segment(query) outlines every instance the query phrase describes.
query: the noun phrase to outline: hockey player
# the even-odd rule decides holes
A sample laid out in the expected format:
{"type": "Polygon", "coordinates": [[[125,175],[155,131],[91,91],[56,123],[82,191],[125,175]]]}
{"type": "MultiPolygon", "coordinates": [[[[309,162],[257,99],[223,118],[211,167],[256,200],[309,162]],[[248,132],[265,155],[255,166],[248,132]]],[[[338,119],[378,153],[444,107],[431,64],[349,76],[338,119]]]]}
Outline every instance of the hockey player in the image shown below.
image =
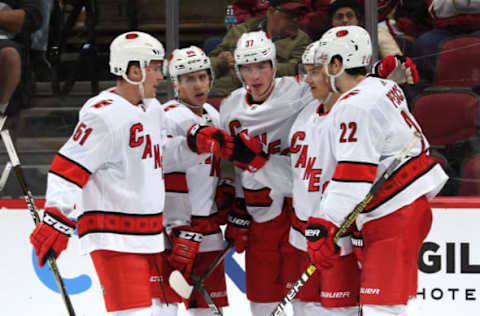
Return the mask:
{"type": "MultiPolygon", "coordinates": [[[[224,241],[219,225],[218,215],[215,203],[215,196],[220,170],[220,163],[219,159],[210,154],[203,154],[204,158],[202,162],[185,170],[178,170],[165,174],[166,195],[164,225],[169,233],[172,244],[172,252],[169,259],[174,268],[182,272],[188,280],[192,270],[197,277],[203,275],[219,253],[224,247],[224,241]]],[[[201,49],[195,46],[174,50],[168,60],[168,72],[177,96],[176,98],[161,105],[169,124],[167,131],[169,137],[185,135],[192,125],[197,124],[204,126],[219,126],[219,113],[215,108],[206,102],[213,79],[213,74],[209,59],[201,49]]],[[[218,307],[228,305],[226,290],[226,283],[223,263],[221,263],[204,283],[205,287],[218,307]]],[[[194,315],[211,315],[207,304],[197,290],[188,301],[189,312],[194,315]]]]}
{"type": "Polygon", "coordinates": [[[162,212],[164,208],[164,189],[163,172],[196,165],[205,159],[201,153],[220,150],[219,130],[212,128],[203,128],[201,133],[191,131],[188,136],[188,146],[185,137],[167,139],[164,131],[165,121],[160,105],[154,98],[159,81],[163,78],[162,69],[164,50],[160,42],[148,34],[140,32],[130,32],[119,35],[110,44],[110,71],[118,77],[116,87],[104,91],[87,101],[80,111],[78,123],[72,136],[56,155],[49,170],[45,209],[43,220],[35,229],[30,237],[41,267],[49,256],[58,257],[67,246],[69,236],[77,229],[82,252],[90,254],[103,289],[106,308],[110,315],[131,316],[176,315],[177,304],[167,304],[181,299],[162,281],[169,275],[162,254],[165,248],[162,227],[162,212]],[[73,214],[74,206],[79,213],[78,222],[68,217],[73,214]],[[188,147],[196,149],[194,154],[188,147]]]}
{"type": "MultiPolygon", "coordinates": [[[[341,263],[340,256],[343,245],[334,245],[332,238],[348,215],[364,197],[374,183],[415,132],[422,133],[420,128],[408,109],[405,97],[396,83],[392,81],[366,76],[366,67],[371,57],[371,44],[369,34],[363,29],[356,26],[330,28],[320,39],[318,53],[329,81],[331,92],[340,92],[341,96],[330,112],[326,127],[329,146],[323,148],[332,155],[333,163],[316,172],[319,177],[331,175],[331,179],[307,224],[306,233],[308,237],[307,248],[311,260],[319,269],[326,271],[341,263]]],[[[363,246],[359,256],[361,268],[360,302],[364,316],[407,315],[406,306],[411,298],[416,296],[417,284],[417,260],[419,249],[431,226],[432,215],[428,200],[438,193],[447,179],[446,175],[428,154],[428,142],[423,137],[421,142],[411,150],[406,159],[380,190],[357,219],[356,225],[363,238],[363,246]]]]}
{"type": "MultiPolygon", "coordinates": [[[[318,52],[318,41],[308,46],[302,57],[302,65],[306,76],[305,81],[309,85],[312,95],[317,100],[305,107],[298,116],[289,133],[290,145],[289,168],[291,172],[292,184],[287,190],[292,190],[295,213],[290,231],[289,241],[300,252],[304,262],[298,265],[298,278],[310,263],[307,254],[307,240],[305,236],[305,231],[307,220],[316,210],[322,198],[322,194],[328,185],[332,175],[328,173],[328,166],[335,162],[329,150],[328,128],[330,112],[340,95],[329,91],[327,76],[323,69],[318,52]]],[[[313,275],[298,294],[297,298],[302,302],[297,304],[302,311],[301,316],[325,316],[329,315],[346,316],[358,316],[359,272],[349,234],[340,240],[341,250],[341,255],[336,266],[329,270],[321,270],[313,275]]],[[[281,179],[271,179],[277,183],[290,183],[281,179]]],[[[275,161],[273,157],[267,164],[275,161]]],[[[264,169],[257,175],[261,176],[264,169]]]]}
{"type": "MultiPolygon", "coordinates": [[[[274,78],[276,69],[275,47],[268,35],[261,31],[242,34],[234,52],[236,73],[245,86],[236,90],[222,102],[220,109],[221,127],[235,136],[236,144],[240,144],[257,154],[246,155],[244,150],[236,150],[233,159],[237,165],[253,171],[263,166],[269,156],[258,153],[258,141],[262,142],[270,155],[286,155],[289,150],[288,132],[296,117],[303,107],[312,100],[307,85],[301,83],[293,77],[274,78]],[[236,158],[243,155],[240,163],[236,158]]],[[[291,211],[291,200],[284,195],[272,192],[269,186],[255,181],[253,173],[237,169],[235,182],[237,198],[235,202],[234,211],[229,214],[226,238],[234,241],[236,252],[246,251],[246,292],[253,316],[263,316],[269,314],[286,293],[287,289],[298,276],[296,272],[299,258],[295,256],[296,251],[288,242],[291,211]]]]}

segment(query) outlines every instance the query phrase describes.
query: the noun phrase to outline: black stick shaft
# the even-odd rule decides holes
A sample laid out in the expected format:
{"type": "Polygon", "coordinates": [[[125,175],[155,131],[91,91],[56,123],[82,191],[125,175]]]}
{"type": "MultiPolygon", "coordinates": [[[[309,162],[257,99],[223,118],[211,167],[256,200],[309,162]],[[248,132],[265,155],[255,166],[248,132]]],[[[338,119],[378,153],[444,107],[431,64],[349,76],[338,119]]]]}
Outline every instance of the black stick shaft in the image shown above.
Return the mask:
{"type": "MultiPolygon", "coordinates": [[[[25,182],[23,173],[18,156],[13,145],[13,143],[8,130],[2,130],[1,135],[6,148],[9,158],[15,171],[16,177],[22,189],[26,202],[35,224],[37,226],[40,222],[40,217],[31,194],[25,182]]],[[[54,257],[50,256],[47,260],[50,268],[52,272],[68,313],[69,316],[76,316],[69,296],[67,292],[62,278],[59,271],[54,257]]]]}

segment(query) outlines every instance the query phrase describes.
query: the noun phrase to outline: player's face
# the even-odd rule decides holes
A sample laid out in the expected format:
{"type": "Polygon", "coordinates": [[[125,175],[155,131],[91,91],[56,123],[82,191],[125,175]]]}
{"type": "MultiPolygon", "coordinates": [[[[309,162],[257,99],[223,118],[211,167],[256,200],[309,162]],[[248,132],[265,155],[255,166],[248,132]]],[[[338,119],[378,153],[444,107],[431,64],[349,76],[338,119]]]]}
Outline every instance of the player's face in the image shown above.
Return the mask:
{"type": "Polygon", "coordinates": [[[145,98],[152,98],[156,97],[157,86],[158,86],[160,82],[163,78],[162,70],[163,62],[161,61],[152,61],[149,66],[145,67],[146,77],[144,84],[144,92],[145,98]]]}
{"type": "Polygon", "coordinates": [[[270,61],[264,61],[262,62],[254,63],[240,66],[240,72],[246,84],[249,88],[252,96],[254,100],[259,101],[263,101],[268,95],[268,90],[271,88],[273,77],[275,70],[272,66],[270,61]]]}
{"type": "Polygon", "coordinates": [[[332,19],[332,26],[335,27],[340,26],[357,25],[357,26],[361,23],[356,15],[354,10],[348,7],[344,7],[339,9],[333,14],[332,19]]]}
{"type": "Polygon", "coordinates": [[[186,74],[179,76],[178,92],[180,99],[189,104],[198,106],[203,104],[207,101],[210,84],[210,78],[207,70],[202,70],[186,74]]]}
{"type": "Polygon", "coordinates": [[[329,91],[328,78],[324,71],[323,66],[313,65],[305,65],[306,76],[305,81],[310,87],[311,92],[313,97],[319,100],[324,101],[328,95],[329,91]]]}

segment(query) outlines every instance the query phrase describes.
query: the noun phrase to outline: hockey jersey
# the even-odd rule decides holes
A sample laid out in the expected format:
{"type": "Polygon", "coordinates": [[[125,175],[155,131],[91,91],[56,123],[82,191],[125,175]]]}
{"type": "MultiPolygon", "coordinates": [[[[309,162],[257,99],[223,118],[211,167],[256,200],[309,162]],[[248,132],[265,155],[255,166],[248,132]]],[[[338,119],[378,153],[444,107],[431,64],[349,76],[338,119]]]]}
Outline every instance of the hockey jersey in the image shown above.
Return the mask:
{"type": "MultiPolygon", "coordinates": [[[[367,77],[352,89],[342,94],[330,113],[327,127],[330,146],[335,162],[330,170],[322,169],[323,174],[332,174],[332,178],[323,195],[320,203],[312,215],[325,218],[340,226],[352,210],[366,195],[375,181],[379,178],[416,131],[421,133],[421,129],[409,111],[404,94],[398,85],[392,81],[371,77],[367,77]]],[[[443,170],[428,154],[428,142],[424,137],[409,153],[404,161],[378,192],[357,219],[357,226],[360,230],[364,223],[387,215],[414,201],[424,195],[430,199],[439,192],[447,180],[447,176],[443,170]]]]}
{"type": "Polygon", "coordinates": [[[154,99],[146,100],[145,104],[133,105],[111,89],[102,92],[85,103],[79,114],[79,121],[72,136],[61,148],[53,161],[48,174],[46,198],[46,207],[56,207],[66,215],[72,215],[74,205],[79,213],[78,220],[78,231],[81,251],[85,253],[100,249],[126,252],[143,253],[159,252],[164,250],[164,237],[162,233],[162,214],[164,207],[164,187],[163,172],[165,168],[179,168],[177,164],[185,165],[198,162],[197,156],[186,147],[185,138],[178,138],[167,141],[164,126],[164,118],[158,102],[154,99]],[[169,157],[165,160],[164,152],[169,152],[169,157]]]}
{"type": "MultiPolygon", "coordinates": [[[[234,135],[245,130],[251,136],[256,137],[263,143],[267,151],[272,155],[287,155],[290,149],[288,136],[290,128],[301,110],[313,100],[308,85],[292,77],[275,78],[275,85],[269,97],[262,104],[250,104],[248,96],[249,92],[244,88],[237,89],[227,98],[223,100],[220,109],[220,117],[221,127],[234,135]]],[[[256,222],[266,222],[278,216],[281,212],[284,201],[285,195],[278,191],[272,189],[269,185],[265,185],[255,179],[255,174],[237,169],[236,179],[237,195],[241,197],[242,190],[248,211],[256,222]],[[240,191],[237,182],[242,183],[240,191]]],[[[263,168],[276,168],[274,164],[267,164],[263,168]]]]}
{"type": "MultiPolygon", "coordinates": [[[[201,163],[184,170],[179,169],[165,174],[166,198],[165,202],[164,225],[168,228],[184,225],[190,225],[204,235],[200,247],[200,252],[214,251],[223,249],[223,240],[220,228],[216,220],[217,211],[215,203],[215,194],[220,171],[220,161],[211,154],[202,154],[203,158],[201,163]]],[[[203,115],[198,115],[190,109],[186,105],[175,100],[171,100],[161,106],[167,119],[167,137],[185,136],[189,128],[194,124],[209,125],[219,127],[219,112],[209,104],[203,104],[203,115]]]]}
{"type": "MultiPolygon", "coordinates": [[[[306,252],[307,241],[304,235],[308,218],[314,214],[320,203],[322,195],[331,179],[335,162],[330,149],[328,133],[329,122],[328,124],[329,114],[323,112],[323,104],[316,100],[305,107],[298,116],[292,126],[289,134],[290,144],[290,155],[283,157],[271,157],[266,166],[270,165],[274,168],[263,168],[255,173],[255,178],[262,183],[271,183],[272,191],[282,192],[293,197],[293,203],[295,214],[289,234],[289,242],[295,247],[306,252]]],[[[350,253],[352,248],[349,236],[340,239],[341,255],[350,253]]]]}

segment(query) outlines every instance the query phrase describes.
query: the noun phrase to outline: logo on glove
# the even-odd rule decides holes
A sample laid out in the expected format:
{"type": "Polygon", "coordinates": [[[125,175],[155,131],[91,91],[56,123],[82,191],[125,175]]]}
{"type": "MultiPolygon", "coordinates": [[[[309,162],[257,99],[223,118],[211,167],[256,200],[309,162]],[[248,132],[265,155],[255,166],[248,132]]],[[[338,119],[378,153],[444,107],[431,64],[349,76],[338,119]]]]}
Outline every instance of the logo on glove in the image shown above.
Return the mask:
{"type": "Polygon", "coordinates": [[[313,242],[318,240],[322,238],[324,238],[328,236],[328,233],[326,229],[322,226],[309,226],[305,231],[305,236],[309,242],[310,241],[313,242]]]}

